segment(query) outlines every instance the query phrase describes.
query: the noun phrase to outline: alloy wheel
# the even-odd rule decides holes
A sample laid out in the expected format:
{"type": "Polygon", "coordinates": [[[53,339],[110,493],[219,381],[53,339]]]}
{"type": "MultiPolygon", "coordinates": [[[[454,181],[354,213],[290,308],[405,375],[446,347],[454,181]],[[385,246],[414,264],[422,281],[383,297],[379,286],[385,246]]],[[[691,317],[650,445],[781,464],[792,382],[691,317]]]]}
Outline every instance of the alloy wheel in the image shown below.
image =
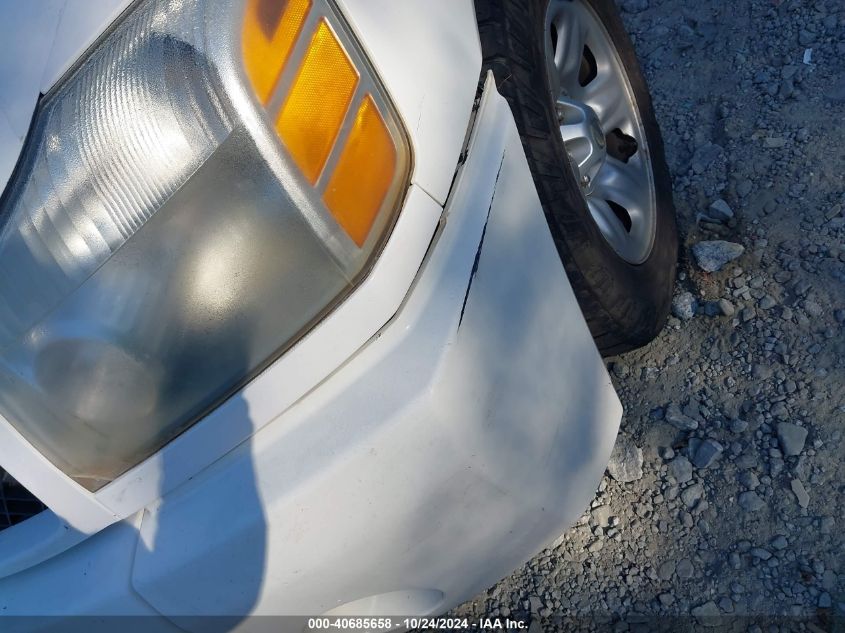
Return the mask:
{"type": "Polygon", "coordinates": [[[581,191],[592,217],[605,239],[621,258],[634,265],[646,260],[653,246],[656,227],[656,204],[653,173],[644,128],[627,74],[610,36],[591,7],[582,0],[551,0],[546,15],[546,63],[564,145],[581,191]]]}

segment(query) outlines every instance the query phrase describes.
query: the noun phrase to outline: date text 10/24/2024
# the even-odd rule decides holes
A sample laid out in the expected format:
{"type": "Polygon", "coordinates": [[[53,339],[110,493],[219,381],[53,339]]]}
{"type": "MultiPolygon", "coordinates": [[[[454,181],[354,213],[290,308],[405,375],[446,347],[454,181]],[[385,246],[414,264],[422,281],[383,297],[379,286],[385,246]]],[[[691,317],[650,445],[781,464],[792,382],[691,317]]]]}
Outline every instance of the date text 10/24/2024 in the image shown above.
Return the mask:
{"type": "Polygon", "coordinates": [[[527,621],[504,618],[481,618],[477,620],[471,620],[467,618],[403,617],[317,617],[308,619],[307,631],[353,630],[362,631],[388,631],[400,628],[406,630],[438,630],[453,631],[466,630],[486,632],[487,631],[528,630],[529,626],[527,621]]]}

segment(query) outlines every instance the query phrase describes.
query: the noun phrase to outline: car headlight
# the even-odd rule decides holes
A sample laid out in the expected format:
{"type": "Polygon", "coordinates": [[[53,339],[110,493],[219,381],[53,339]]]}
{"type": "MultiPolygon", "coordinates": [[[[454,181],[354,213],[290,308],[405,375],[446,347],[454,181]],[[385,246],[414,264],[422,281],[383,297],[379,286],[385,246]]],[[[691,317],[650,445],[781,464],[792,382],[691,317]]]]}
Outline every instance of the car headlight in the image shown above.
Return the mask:
{"type": "Polygon", "coordinates": [[[0,412],[54,464],[91,491],[97,489],[159,449],[254,376],[316,323],[362,277],[393,223],[408,185],[411,151],[394,109],[340,15],[326,0],[140,0],[39,106],[25,153],[0,203],[0,412]]]}

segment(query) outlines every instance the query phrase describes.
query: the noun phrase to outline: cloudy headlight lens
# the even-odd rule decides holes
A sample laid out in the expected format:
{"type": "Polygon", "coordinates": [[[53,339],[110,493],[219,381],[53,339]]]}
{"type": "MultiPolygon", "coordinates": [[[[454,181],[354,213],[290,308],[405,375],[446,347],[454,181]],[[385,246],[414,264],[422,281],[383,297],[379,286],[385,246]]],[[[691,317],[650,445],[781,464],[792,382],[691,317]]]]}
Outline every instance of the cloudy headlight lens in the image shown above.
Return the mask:
{"type": "Polygon", "coordinates": [[[360,278],[390,227],[407,185],[410,154],[396,115],[342,21],[324,0],[248,0],[242,3],[207,0],[143,0],[39,107],[26,153],[0,204],[0,412],[55,465],[93,491],[159,449],[244,383],[305,332],[360,278]]]}

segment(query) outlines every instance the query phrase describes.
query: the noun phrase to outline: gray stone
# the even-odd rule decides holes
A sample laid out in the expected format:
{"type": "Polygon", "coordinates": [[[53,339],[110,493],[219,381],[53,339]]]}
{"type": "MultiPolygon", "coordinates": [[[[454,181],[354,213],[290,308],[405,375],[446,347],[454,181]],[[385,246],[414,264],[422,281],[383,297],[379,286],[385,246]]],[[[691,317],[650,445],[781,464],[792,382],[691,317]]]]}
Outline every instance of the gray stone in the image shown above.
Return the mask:
{"type": "Polygon", "coordinates": [[[740,484],[744,487],[749,490],[754,490],[760,485],[759,479],[753,471],[745,470],[740,473],[738,477],[740,484]]]}
{"type": "Polygon", "coordinates": [[[692,418],[683,413],[678,405],[674,403],[670,403],[666,409],[664,418],[668,423],[677,428],[686,431],[698,429],[698,422],[692,418]]]}
{"type": "Polygon", "coordinates": [[[809,504],[809,496],[802,482],[796,478],[791,481],[791,488],[796,497],[799,505],[803,508],[807,508],[809,504]]]}
{"type": "Polygon", "coordinates": [[[706,272],[717,272],[725,265],[741,256],[745,250],[743,246],[739,244],[722,240],[715,240],[698,242],[692,246],[692,252],[699,267],[706,272]]]}
{"type": "Polygon", "coordinates": [[[777,301],[769,295],[766,295],[759,301],[758,306],[764,310],[768,310],[772,308],[777,305],[777,301]]]}
{"type": "Polygon", "coordinates": [[[740,506],[745,510],[751,512],[755,512],[761,509],[766,505],[763,499],[754,491],[745,491],[739,494],[738,501],[740,506]]]}
{"type": "Polygon", "coordinates": [[[688,441],[687,449],[686,451],[688,458],[692,461],[697,451],[703,440],[697,437],[690,437],[688,441]]]}
{"type": "Polygon", "coordinates": [[[675,561],[670,559],[661,564],[658,568],[657,572],[659,577],[663,580],[671,580],[671,579],[675,572],[676,565],[675,561]]]}
{"type": "Polygon", "coordinates": [[[698,304],[697,300],[693,294],[688,291],[674,297],[672,303],[672,314],[682,320],[691,320],[695,315],[698,304]]]}
{"type": "Polygon", "coordinates": [[[795,456],[800,454],[804,447],[806,439],[808,433],[807,429],[792,423],[784,422],[777,423],[777,434],[781,449],[785,456],[795,456]]]}
{"type": "Polygon", "coordinates": [[[684,579],[688,579],[693,576],[694,570],[692,563],[689,559],[683,559],[677,562],[675,571],[679,578],[684,579]]]}
{"type": "Polygon", "coordinates": [[[678,483],[684,483],[688,481],[692,478],[692,464],[685,456],[679,455],[674,458],[669,464],[668,468],[671,475],[675,478],[678,483]]]}
{"type": "Polygon", "coordinates": [[[817,302],[810,300],[805,300],[802,304],[802,306],[809,316],[816,317],[820,317],[823,313],[823,309],[817,302]]]}
{"type": "Polygon", "coordinates": [[[788,546],[788,542],[784,535],[777,535],[772,539],[770,543],[773,548],[779,550],[783,550],[788,546]]]}
{"type": "Polygon", "coordinates": [[[702,605],[695,607],[691,610],[691,614],[695,617],[699,624],[705,627],[715,627],[719,626],[721,619],[721,612],[716,604],[712,601],[708,601],[702,605]]]}
{"type": "Polygon", "coordinates": [[[733,303],[727,299],[723,298],[718,300],[718,305],[720,310],[723,315],[729,317],[734,315],[735,311],[735,307],[733,303]]]}
{"type": "Polygon", "coordinates": [[[731,421],[729,425],[730,429],[733,433],[738,434],[744,432],[748,427],[748,421],[738,418],[731,421]]]}
{"type": "Polygon", "coordinates": [[[712,465],[715,460],[717,460],[724,450],[721,444],[713,440],[707,439],[700,443],[695,453],[692,461],[695,466],[700,469],[707,468],[712,465]]]}
{"type": "Polygon", "coordinates": [[[773,556],[767,549],[757,547],[750,550],[750,554],[756,558],[764,561],[768,560],[773,556]]]}
{"type": "Polygon", "coordinates": [[[596,525],[603,527],[609,526],[609,521],[612,514],[611,506],[603,505],[592,509],[590,512],[592,522],[596,525]]]}
{"type": "Polygon", "coordinates": [[[713,218],[723,222],[727,222],[732,219],[733,219],[735,214],[727,202],[722,199],[718,199],[710,205],[708,215],[713,218]]]}
{"type": "Polygon", "coordinates": [[[681,494],[681,498],[685,505],[690,509],[694,508],[703,496],[704,492],[703,486],[699,483],[695,483],[683,490],[681,494]]]}
{"type": "Polygon", "coordinates": [[[642,478],[643,474],[642,468],[643,462],[643,450],[632,443],[622,436],[619,436],[615,445],[607,467],[607,471],[614,480],[624,483],[634,481],[642,478]]]}

